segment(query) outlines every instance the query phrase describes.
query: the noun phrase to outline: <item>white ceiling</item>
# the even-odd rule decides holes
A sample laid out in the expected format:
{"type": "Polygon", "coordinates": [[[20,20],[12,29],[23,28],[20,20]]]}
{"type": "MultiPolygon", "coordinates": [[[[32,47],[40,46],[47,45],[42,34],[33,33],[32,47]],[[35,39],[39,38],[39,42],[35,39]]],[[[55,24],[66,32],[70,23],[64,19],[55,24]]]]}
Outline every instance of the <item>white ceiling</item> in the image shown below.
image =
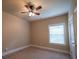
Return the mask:
{"type": "Polygon", "coordinates": [[[42,6],[42,9],[38,12],[42,13],[38,16],[34,16],[30,17],[26,14],[19,13],[26,10],[27,9],[23,6],[26,4],[26,1],[30,1],[28,0],[2,0],[3,2],[3,11],[5,11],[17,16],[29,21],[38,20],[40,19],[41,20],[45,18],[47,18],[57,16],[68,12],[70,4],[70,0],[30,0],[31,1],[37,6],[40,5],[42,6]]]}

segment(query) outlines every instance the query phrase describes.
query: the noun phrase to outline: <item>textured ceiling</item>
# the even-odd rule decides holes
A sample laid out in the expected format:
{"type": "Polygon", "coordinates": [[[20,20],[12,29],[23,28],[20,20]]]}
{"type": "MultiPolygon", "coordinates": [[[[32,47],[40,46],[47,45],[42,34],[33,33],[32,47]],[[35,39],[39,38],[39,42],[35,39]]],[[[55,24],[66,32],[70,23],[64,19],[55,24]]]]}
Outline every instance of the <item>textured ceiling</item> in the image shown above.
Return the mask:
{"type": "Polygon", "coordinates": [[[40,20],[51,17],[57,16],[68,12],[70,4],[70,0],[1,0],[3,1],[2,5],[3,3],[3,11],[5,11],[9,13],[22,18],[29,21],[37,20],[41,19],[40,20]],[[26,12],[26,14],[19,13],[22,11],[25,11],[27,9],[23,6],[25,5],[27,1],[29,1],[33,2],[36,6],[41,5],[42,7],[42,9],[38,12],[42,13],[38,16],[35,16],[29,17],[26,12]]]}

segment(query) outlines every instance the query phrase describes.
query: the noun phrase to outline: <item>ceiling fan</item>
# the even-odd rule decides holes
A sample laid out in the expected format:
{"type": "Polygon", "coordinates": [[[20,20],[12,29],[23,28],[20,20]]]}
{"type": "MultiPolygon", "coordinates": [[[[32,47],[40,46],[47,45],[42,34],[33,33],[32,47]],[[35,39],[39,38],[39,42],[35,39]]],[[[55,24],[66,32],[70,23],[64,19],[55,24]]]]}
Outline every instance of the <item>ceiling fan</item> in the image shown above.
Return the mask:
{"type": "Polygon", "coordinates": [[[28,13],[30,15],[28,16],[40,15],[40,13],[36,12],[41,9],[42,9],[42,6],[35,7],[35,5],[31,2],[29,2],[25,5],[24,5],[27,9],[29,11],[23,12],[20,13],[28,13]]]}

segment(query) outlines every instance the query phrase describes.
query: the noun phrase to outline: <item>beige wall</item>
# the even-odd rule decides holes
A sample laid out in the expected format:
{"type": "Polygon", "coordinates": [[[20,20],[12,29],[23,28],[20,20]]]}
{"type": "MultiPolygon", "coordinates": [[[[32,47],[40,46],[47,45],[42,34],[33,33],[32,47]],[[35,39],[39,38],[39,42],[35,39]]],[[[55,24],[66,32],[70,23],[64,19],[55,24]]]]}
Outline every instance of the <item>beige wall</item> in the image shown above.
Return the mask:
{"type": "Polygon", "coordinates": [[[7,48],[9,49],[7,50],[15,49],[19,47],[25,46],[29,44],[30,38],[30,26],[29,22],[25,21],[22,19],[17,17],[5,12],[3,12],[3,17],[2,21],[3,25],[2,23],[3,27],[2,25],[3,29],[2,28],[3,32],[2,30],[3,40],[2,38],[3,46],[3,53],[6,47],[7,48]]]}
{"type": "Polygon", "coordinates": [[[68,51],[69,51],[69,43],[68,39],[69,41],[68,34],[68,20],[67,22],[68,18],[67,14],[66,14],[64,15],[63,15],[51,18],[43,20],[33,21],[31,24],[31,43],[36,45],[40,45],[48,47],[50,47],[63,50],[68,51]],[[66,45],[64,46],[52,44],[49,43],[49,38],[48,25],[53,24],[58,24],[59,23],[65,23],[66,29],[66,45]]]}
{"type": "Polygon", "coordinates": [[[67,18],[68,20],[67,14],[59,16],[56,17],[43,20],[40,20],[31,22],[31,29],[30,26],[29,22],[26,21],[22,19],[12,15],[6,12],[3,12],[3,21],[2,19],[3,23],[2,26],[3,24],[3,34],[2,32],[3,36],[3,53],[6,47],[7,49],[8,47],[8,50],[16,49],[16,48],[28,45],[29,43],[30,45],[30,39],[31,39],[31,43],[36,45],[40,45],[48,47],[50,47],[63,50],[69,51],[68,35],[67,31],[68,32],[67,28],[68,30],[67,25],[68,27],[67,22],[67,18]],[[66,46],[64,46],[52,44],[49,43],[49,36],[48,29],[48,25],[53,24],[58,24],[59,23],[65,23],[66,25],[66,29],[67,27],[66,32],[66,46]],[[31,38],[30,36],[30,28],[31,30],[31,38]]]}

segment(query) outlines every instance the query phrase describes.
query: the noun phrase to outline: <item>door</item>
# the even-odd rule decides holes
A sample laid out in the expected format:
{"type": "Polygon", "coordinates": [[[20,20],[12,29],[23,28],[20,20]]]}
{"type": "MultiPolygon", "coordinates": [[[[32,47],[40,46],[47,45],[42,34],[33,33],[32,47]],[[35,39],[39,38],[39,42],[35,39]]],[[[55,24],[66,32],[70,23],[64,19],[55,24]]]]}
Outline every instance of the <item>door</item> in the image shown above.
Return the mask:
{"type": "Polygon", "coordinates": [[[72,59],[76,59],[76,43],[75,38],[75,34],[74,29],[75,31],[74,22],[74,17],[72,15],[71,18],[69,22],[69,37],[70,49],[72,59]]]}
{"type": "Polygon", "coordinates": [[[77,59],[77,8],[75,8],[74,13],[74,36],[75,42],[76,54],[76,59],[77,59]]]}

